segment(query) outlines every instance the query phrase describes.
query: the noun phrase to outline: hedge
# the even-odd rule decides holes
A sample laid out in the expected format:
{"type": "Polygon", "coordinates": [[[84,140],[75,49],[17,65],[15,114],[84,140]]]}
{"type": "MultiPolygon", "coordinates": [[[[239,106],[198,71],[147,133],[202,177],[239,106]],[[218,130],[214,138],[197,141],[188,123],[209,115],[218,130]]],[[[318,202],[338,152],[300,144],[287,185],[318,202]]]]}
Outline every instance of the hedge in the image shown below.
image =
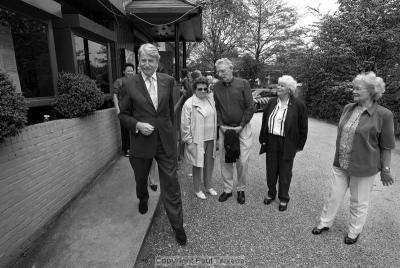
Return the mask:
{"type": "MultiPolygon", "coordinates": [[[[320,119],[335,123],[338,123],[344,106],[353,101],[352,91],[352,86],[350,82],[342,82],[335,85],[327,85],[323,86],[319,89],[314,89],[306,91],[306,103],[310,116],[320,119]]],[[[381,105],[392,111],[394,115],[395,131],[396,136],[400,136],[400,100],[393,94],[394,90],[389,85],[382,97],[378,102],[381,105]]]]}
{"type": "Polygon", "coordinates": [[[65,118],[69,118],[82,117],[90,114],[102,106],[104,99],[104,95],[97,87],[95,81],[84,75],[80,74],[60,72],[58,78],[57,85],[59,94],[56,99],[55,103],[53,107],[57,114],[65,118]]]}

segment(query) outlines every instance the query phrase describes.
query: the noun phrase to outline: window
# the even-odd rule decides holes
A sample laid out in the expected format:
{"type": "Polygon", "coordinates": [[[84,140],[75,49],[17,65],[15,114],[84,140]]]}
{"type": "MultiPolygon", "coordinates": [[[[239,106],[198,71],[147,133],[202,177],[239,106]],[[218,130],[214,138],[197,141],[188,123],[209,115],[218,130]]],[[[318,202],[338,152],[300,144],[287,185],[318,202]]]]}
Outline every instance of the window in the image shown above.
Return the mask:
{"type": "Polygon", "coordinates": [[[22,15],[6,9],[0,8],[0,69],[8,73],[16,86],[18,91],[21,90],[24,96],[28,98],[39,97],[53,96],[54,94],[48,42],[48,23],[22,15]]]}
{"type": "Polygon", "coordinates": [[[78,36],[74,36],[75,42],[76,55],[78,68],[78,73],[84,74],[95,80],[97,85],[104,93],[110,93],[109,84],[108,55],[108,50],[107,45],[95,42],[78,36]]]}

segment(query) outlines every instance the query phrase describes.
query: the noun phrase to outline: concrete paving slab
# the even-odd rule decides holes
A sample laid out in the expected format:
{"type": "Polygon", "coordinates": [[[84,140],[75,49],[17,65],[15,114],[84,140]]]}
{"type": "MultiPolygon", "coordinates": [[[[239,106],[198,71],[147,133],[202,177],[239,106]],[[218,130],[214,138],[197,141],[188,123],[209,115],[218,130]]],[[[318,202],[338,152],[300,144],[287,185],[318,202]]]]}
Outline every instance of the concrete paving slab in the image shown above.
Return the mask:
{"type": "Polygon", "coordinates": [[[157,192],[149,191],[150,196],[149,203],[149,210],[144,216],[138,213],[138,201],[136,197],[134,176],[128,158],[121,157],[107,170],[98,179],[92,189],[86,194],[75,201],[71,205],[54,224],[50,230],[35,245],[36,249],[32,250],[16,267],[64,268],[94,267],[98,268],[123,267],[133,267],[157,206],[159,198],[159,187],[157,192]]]}

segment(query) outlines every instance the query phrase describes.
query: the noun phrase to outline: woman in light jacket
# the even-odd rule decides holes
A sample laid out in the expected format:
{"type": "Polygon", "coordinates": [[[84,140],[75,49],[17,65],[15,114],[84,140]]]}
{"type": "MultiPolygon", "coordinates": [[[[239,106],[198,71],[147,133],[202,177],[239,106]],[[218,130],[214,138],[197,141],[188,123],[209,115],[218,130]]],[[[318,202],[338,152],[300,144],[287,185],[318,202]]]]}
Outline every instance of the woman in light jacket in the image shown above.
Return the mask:
{"type": "Polygon", "coordinates": [[[185,144],[185,159],[193,166],[192,170],[195,195],[201,199],[207,199],[201,188],[201,179],[203,178],[205,188],[210,195],[217,195],[217,192],[213,189],[212,182],[212,176],[214,165],[214,160],[216,155],[217,117],[213,97],[208,94],[208,80],[204,77],[199,77],[194,80],[193,85],[193,96],[186,101],[182,109],[181,120],[181,129],[182,139],[185,144]]]}

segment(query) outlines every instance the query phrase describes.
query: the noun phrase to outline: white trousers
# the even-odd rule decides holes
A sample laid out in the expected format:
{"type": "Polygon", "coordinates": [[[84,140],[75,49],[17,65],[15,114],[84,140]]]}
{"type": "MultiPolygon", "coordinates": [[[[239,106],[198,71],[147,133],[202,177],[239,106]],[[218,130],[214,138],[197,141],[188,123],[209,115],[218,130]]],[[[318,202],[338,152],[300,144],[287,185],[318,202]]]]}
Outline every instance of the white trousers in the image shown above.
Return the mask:
{"type": "Polygon", "coordinates": [[[349,176],[345,170],[334,166],[332,169],[334,175],[331,180],[331,189],[327,200],[323,208],[318,228],[331,227],[338,211],[341,206],[346,192],[349,187],[350,191],[350,221],[348,235],[350,238],[354,238],[361,233],[366,220],[369,206],[370,196],[373,186],[374,180],[377,174],[367,177],[359,177],[349,176]]]}
{"type": "MultiPolygon", "coordinates": [[[[248,170],[248,161],[251,148],[252,144],[252,130],[249,122],[242,130],[239,135],[240,143],[240,156],[236,163],[238,181],[236,188],[237,191],[244,191],[246,188],[246,182],[248,170]]],[[[228,193],[232,193],[233,185],[234,163],[225,163],[224,135],[220,129],[219,134],[219,147],[220,155],[221,175],[223,180],[224,186],[224,192],[228,193]]]]}

